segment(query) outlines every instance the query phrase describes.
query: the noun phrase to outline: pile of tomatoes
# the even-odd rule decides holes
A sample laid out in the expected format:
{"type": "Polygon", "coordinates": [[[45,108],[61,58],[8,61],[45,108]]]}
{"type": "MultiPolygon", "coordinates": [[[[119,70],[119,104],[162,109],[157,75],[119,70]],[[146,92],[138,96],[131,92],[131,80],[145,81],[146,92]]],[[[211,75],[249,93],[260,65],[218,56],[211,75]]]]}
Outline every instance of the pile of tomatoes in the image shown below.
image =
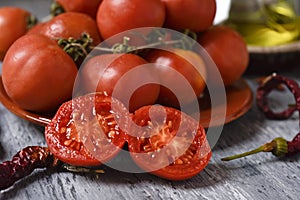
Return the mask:
{"type": "MultiPolygon", "coordinates": [[[[171,163],[161,169],[153,170],[154,174],[170,179],[183,179],[192,177],[201,171],[206,165],[211,155],[205,136],[205,131],[198,122],[178,110],[182,104],[189,104],[201,96],[207,84],[214,84],[214,78],[200,55],[190,50],[169,46],[168,50],[160,49],[149,49],[143,53],[112,52],[100,54],[83,61],[91,50],[105,40],[109,48],[119,41],[109,40],[116,35],[132,29],[146,27],[161,27],[181,32],[187,29],[198,37],[193,39],[203,46],[216,64],[225,85],[229,86],[239,79],[247,67],[249,58],[245,42],[238,33],[225,26],[212,26],[217,9],[215,0],[107,0],[91,0],[87,1],[75,0],[56,0],[55,15],[48,21],[33,25],[32,15],[24,9],[12,7],[4,7],[0,8],[0,48],[0,58],[3,62],[2,69],[2,81],[8,96],[21,108],[37,113],[55,116],[45,131],[47,142],[54,155],[64,162],[75,165],[98,165],[110,159],[127,143],[133,158],[144,170],[151,171],[154,164],[159,162],[160,155],[156,155],[154,159],[141,157],[135,154],[156,152],[169,144],[174,135],[178,134],[182,141],[176,141],[177,145],[169,147],[167,151],[171,163]],[[87,142],[96,135],[94,129],[90,131],[93,136],[80,137],[79,131],[99,123],[107,138],[87,142]],[[111,101],[118,101],[117,105],[125,105],[126,109],[122,107],[121,113],[126,110],[122,124],[127,127],[123,131],[111,116],[114,112],[111,101]],[[184,87],[172,76],[173,70],[182,75],[188,81],[194,93],[193,97],[189,95],[184,87]],[[132,71],[138,66],[150,64],[156,63],[153,68],[146,69],[141,73],[124,78],[125,74],[132,71]],[[193,137],[191,143],[179,158],[171,156],[180,147],[188,137],[193,137]],[[132,82],[139,82],[142,78],[150,83],[137,88],[128,99],[127,95],[127,87],[132,87],[132,82]],[[159,122],[152,122],[149,114],[158,113],[163,107],[166,117],[159,122]],[[177,93],[184,96],[179,104],[178,97],[166,85],[175,85],[177,93]],[[86,149],[89,144],[101,155],[99,159],[86,149]],[[148,132],[138,130],[127,121],[132,121],[140,127],[148,127],[148,132]],[[81,88],[74,101],[69,101],[77,87],[81,88]],[[81,120],[80,127],[73,125],[77,120],[81,120]],[[79,108],[78,115],[74,115],[74,108],[79,108]],[[158,103],[165,107],[150,106],[158,103]],[[85,95],[92,92],[99,92],[95,95],[85,95]],[[139,133],[136,137],[132,136],[133,131],[139,133]],[[118,81],[122,79],[123,83],[117,87],[118,81]],[[195,70],[194,65],[198,66],[199,71],[195,70]],[[184,128],[180,129],[178,124],[182,124],[184,128]],[[111,97],[114,92],[116,99],[111,97]],[[57,11],[64,10],[63,14],[57,11]],[[14,26],[9,25],[14,21],[14,26]],[[190,127],[196,127],[195,131],[190,127]],[[91,100],[93,105],[89,106],[91,100]]],[[[143,37],[129,39],[130,45],[137,46],[144,45],[143,37]]],[[[146,37],[148,32],[141,33],[146,37]]]]}

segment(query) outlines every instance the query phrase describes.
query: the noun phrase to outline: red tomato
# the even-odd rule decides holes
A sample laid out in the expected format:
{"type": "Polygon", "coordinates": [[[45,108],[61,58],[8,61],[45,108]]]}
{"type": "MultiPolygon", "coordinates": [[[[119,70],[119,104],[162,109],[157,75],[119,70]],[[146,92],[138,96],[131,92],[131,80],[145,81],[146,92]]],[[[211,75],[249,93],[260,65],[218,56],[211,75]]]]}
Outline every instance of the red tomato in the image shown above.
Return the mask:
{"type": "Polygon", "coordinates": [[[136,28],[145,27],[160,27],[163,25],[165,18],[165,8],[161,0],[149,0],[145,1],[137,0],[128,0],[124,1],[116,0],[103,0],[99,7],[97,15],[97,22],[99,30],[103,39],[106,39],[114,35],[124,31],[136,28]]]}
{"type": "Polygon", "coordinates": [[[185,29],[191,30],[195,32],[203,31],[210,27],[213,23],[214,18],[216,13],[216,0],[162,0],[166,7],[166,16],[165,27],[181,31],[185,29]]]}
{"type": "MultiPolygon", "coordinates": [[[[215,63],[218,68],[222,78],[225,85],[229,85],[239,79],[245,71],[248,65],[249,61],[249,54],[247,48],[246,42],[244,40],[237,32],[230,28],[225,26],[214,26],[206,31],[198,38],[198,42],[204,47],[215,63]]],[[[207,79],[213,81],[213,76],[208,74],[209,78],[207,79]]]]}
{"type": "Polygon", "coordinates": [[[93,45],[97,45],[101,42],[100,35],[97,28],[97,25],[94,19],[87,15],[82,13],[71,12],[67,12],[59,15],[53,18],[48,22],[41,27],[40,29],[40,33],[51,38],[58,39],[62,38],[66,39],[71,37],[77,39],[81,38],[82,34],[84,33],[88,33],[91,37],[93,40],[93,45]]]}
{"type": "Polygon", "coordinates": [[[50,123],[45,127],[45,135],[46,141],[51,152],[60,160],[71,165],[82,166],[93,166],[98,165],[107,161],[116,155],[121,149],[125,142],[126,135],[125,134],[116,123],[115,118],[120,117],[122,122],[126,123],[127,110],[120,102],[105,95],[97,93],[79,97],[63,104],[58,111],[50,123]],[[93,156],[92,149],[96,149],[97,155],[93,156]],[[99,129],[103,130],[104,134],[103,135],[99,133],[99,129]],[[112,110],[112,103],[114,104],[113,111],[112,110]]]}
{"type": "Polygon", "coordinates": [[[133,73],[129,74],[130,71],[136,69],[136,67],[148,64],[145,60],[138,56],[133,54],[104,54],[102,55],[96,56],[91,59],[82,67],[81,75],[81,80],[80,82],[85,89],[84,89],[86,93],[91,92],[107,92],[108,94],[118,98],[126,105],[128,105],[128,107],[131,112],[142,106],[154,104],[156,102],[159,92],[160,87],[157,83],[158,79],[154,73],[150,68],[145,68],[141,71],[134,71],[133,73]],[[144,80],[148,80],[153,83],[138,85],[144,80]],[[130,89],[138,86],[138,88],[132,91],[132,96],[128,96],[130,89]]]}
{"type": "Polygon", "coordinates": [[[26,34],[40,34],[43,28],[44,25],[45,27],[46,22],[41,22],[43,23],[39,23],[35,25],[28,30],[26,34]]]}
{"type": "Polygon", "coordinates": [[[143,169],[160,177],[172,180],[182,180],[190,178],[198,174],[208,163],[211,156],[211,151],[208,142],[207,142],[204,128],[196,121],[181,111],[171,108],[153,105],[155,106],[146,106],[141,108],[135,112],[132,118],[133,122],[138,126],[130,130],[136,134],[129,136],[128,143],[129,150],[134,161],[143,169]]]}
{"type": "Polygon", "coordinates": [[[63,0],[56,0],[63,8],[66,12],[79,12],[87,14],[94,18],[96,17],[97,11],[100,4],[102,0],[63,0]]]}
{"type": "Polygon", "coordinates": [[[0,36],[0,61],[2,61],[8,49],[13,43],[13,42],[26,33],[30,25],[28,21],[30,19],[31,15],[29,12],[21,8],[13,7],[1,7],[0,10],[0,31],[1,29],[0,36]]]}
{"type": "Polygon", "coordinates": [[[179,49],[169,49],[173,51],[159,50],[154,50],[149,52],[145,57],[148,62],[157,64],[157,72],[159,77],[162,84],[158,100],[161,104],[173,107],[179,108],[180,106],[178,101],[184,105],[190,103],[194,100],[201,95],[206,85],[205,83],[206,77],[206,68],[204,62],[200,56],[195,53],[191,51],[179,49]],[[182,81],[187,81],[190,87],[192,87],[194,93],[192,93],[188,90],[187,85],[182,81]],[[183,76],[184,80],[179,79],[179,75],[183,76]],[[200,75],[195,67],[197,67],[201,73],[200,75]],[[176,94],[173,92],[176,91],[176,94]]]}
{"type": "Polygon", "coordinates": [[[48,113],[57,109],[61,103],[71,98],[72,94],[73,86],[77,73],[77,67],[73,61],[53,40],[41,35],[25,35],[18,39],[9,49],[4,59],[2,67],[2,78],[4,87],[9,97],[19,106],[24,109],[36,112],[48,113]]]}

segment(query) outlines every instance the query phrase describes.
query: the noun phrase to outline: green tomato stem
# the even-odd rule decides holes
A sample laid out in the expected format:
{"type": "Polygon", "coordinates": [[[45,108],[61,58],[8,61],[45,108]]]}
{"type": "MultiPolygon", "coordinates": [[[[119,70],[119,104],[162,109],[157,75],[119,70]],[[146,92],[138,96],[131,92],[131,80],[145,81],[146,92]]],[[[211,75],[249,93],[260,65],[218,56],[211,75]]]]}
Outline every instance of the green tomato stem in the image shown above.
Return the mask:
{"type": "Polygon", "coordinates": [[[51,5],[50,10],[50,15],[54,16],[53,17],[63,13],[65,12],[64,8],[57,2],[53,2],[51,5]]]}
{"type": "Polygon", "coordinates": [[[33,15],[29,15],[26,20],[27,26],[27,30],[29,30],[30,29],[38,23],[38,19],[33,15]]]}

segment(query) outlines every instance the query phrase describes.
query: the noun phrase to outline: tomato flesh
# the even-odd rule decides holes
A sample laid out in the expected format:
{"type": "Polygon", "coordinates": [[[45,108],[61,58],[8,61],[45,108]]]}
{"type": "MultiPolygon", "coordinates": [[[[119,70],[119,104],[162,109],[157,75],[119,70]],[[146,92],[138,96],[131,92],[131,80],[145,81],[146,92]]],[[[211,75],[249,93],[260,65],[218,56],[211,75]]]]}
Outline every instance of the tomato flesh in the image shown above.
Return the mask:
{"type": "Polygon", "coordinates": [[[163,178],[173,180],[182,180],[190,178],[202,171],[207,164],[212,154],[208,142],[207,142],[204,128],[187,115],[176,109],[154,105],[155,106],[146,106],[141,108],[135,112],[132,118],[133,122],[139,127],[137,131],[136,127],[130,130],[136,133],[128,137],[128,144],[133,160],[144,170],[163,178]]]}
{"type": "Polygon", "coordinates": [[[121,118],[122,122],[126,123],[126,110],[120,102],[104,94],[97,93],[79,97],[63,104],[45,130],[45,137],[50,151],[60,160],[66,163],[77,166],[92,166],[99,165],[109,160],[117,154],[125,143],[126,134],[125,134],[115,120],[115,117],[121,118]],[[99,134],[99,128],[101,128],[104,134],[99,134]],[[112,110],[112,103],[114,103],[114,110],[112,110]],[[96,155],[92,152],[97,152],[97,155],[96,155]]]}

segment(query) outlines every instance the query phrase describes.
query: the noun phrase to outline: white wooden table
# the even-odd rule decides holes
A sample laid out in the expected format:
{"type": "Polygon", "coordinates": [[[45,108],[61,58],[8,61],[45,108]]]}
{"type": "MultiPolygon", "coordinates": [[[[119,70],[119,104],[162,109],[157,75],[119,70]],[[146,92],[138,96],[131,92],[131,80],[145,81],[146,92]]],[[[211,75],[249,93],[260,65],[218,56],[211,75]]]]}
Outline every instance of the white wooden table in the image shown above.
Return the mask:
{"type": "MultiPolygon", "coordinates": [[[[290,120],[278,121],[267,120],[255,105],[242,117],[224,126],[221,137],[213,150],[213,156],[209,165],[197,176],[187,181],[175,182],[164,180],[148,174],[133,174],[121,172],[104,167],[106,173],[97,176],[64,172],[38,170],[26,178],[18,182],[12,187],[0,193],[0,200],[15,199],[27,200],[46,199],[165,199],[261,199],[299,199],[300,187],[300,155],[283,159],[279,159],[269,154],[261,154],[229,162],[222,162],[220,158],[252,149],[279,136],[285,137],[290,140],[298,131],[298,117],[296,113],[290,120]]],[[[44,128],[31,123],[19,118],[0,105],[0,161],[8,160],[19,150],[30,145],[37,145],[46,146],[43,133],[44,128]]],[[[49,1],[28,0],[16,5],[31,9],[25,2],[34,2],[39,8],[32,11],[40,16],[48,7],[49,1]]],[[[282,108],[293,98],[281,94],[270,96],[273,105],[282,108]]],[[[300,84],[300,69],[291,69],[285,75],[295,78],[300,84]]],[[[255,76],[244,76],[254,92],[257,86],[254,80],[255,76]]],[[[0,6],[7,5],[22,1],[8,1],[0,0],[0,6]]]]}

